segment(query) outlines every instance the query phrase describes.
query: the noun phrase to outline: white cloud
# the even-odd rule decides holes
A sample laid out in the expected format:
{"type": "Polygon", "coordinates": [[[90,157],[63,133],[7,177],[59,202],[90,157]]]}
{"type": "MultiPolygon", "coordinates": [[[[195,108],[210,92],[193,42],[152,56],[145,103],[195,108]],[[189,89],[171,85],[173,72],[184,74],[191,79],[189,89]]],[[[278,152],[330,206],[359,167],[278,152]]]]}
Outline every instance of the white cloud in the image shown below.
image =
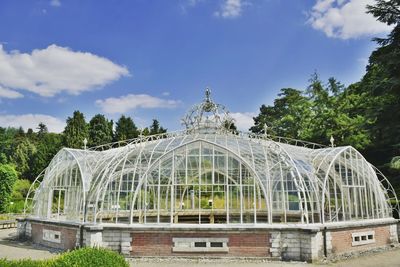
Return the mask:
{"type": "Polygon", "coordinates": [[[243,4],[242,0],[224,0],[219,11],[215,12],[215,15],[219,17],[226,18],[233,18],[238,17],[240,16],[242,12],[243,4]]]}
{"type": "Polygon", "coordinates": [[[77,95],[85,91],[89,91],[107,84],[118,79],[122,76],[128,76],[129,72],[126,67],[121,66],[114,63],[108,59],[86,52],[73,51],[69,48],[61,47],[53,44],[46,48],[41,50],[33,50],[31,54],[14,51],[8,52],[4,50],[2,45],[0,45],[0,86],[10,89],[17,89],[26,90],[47,97],[53,96],[62,92],[77,95]]]}
{"type": "Polygon", "coordinates": [[[59,0],[51,0],[50,3],[51,6],[57,7],[61,6],[61,1],[59,0]]]}
{"type": "Polygon", "coordinates": [[[366,8],[367,5],[372,5],[376,2],[373,0],[317,0],[316,4],[313,7],[308,21],[314,29],[322,31],[329,37],[345,39],[355,38],[388,32],[392,29],[385,24],[377,21],[372,15],[366,13],[367,9],[366,8]]]}
{"type": "Polygon", "coordinates": [[[148,109],[153,108],[173,108],[180,104],[180,101],[163,99],[145,94],[127,94],[129,95],[118,97],[120,98],[115,98],[111,97],[104,100],[96,100],[96,104],[101,107],[102,111],[109,114],[118,113],[124,113],[137,108],[144,108],[148,109]]]}
{"type": "Polygon", "coordinates": [[[39,123],[41,122],[45,124],[50,132],[54,132],[59,133],[63,131],[65,126],[65,122],[55,117],[47,115],[39,114],[34,114],[12,115],[6,115],[0,114],[0,126],[5,127],[14,127],[18,128],[22,126],[25,131],[29,128],[33,129],[35,132],[39,123]]]}
{"type": "Polygon", "coordinates": [[[11,90],[6,88],[4,88],[0,86],[0,99],[3,98],[8,98],[12,99],[21,98],[24,96],[22,94],[16,91],[11,90]]]}
{"type": "Polygon", "coordinates": [[[238,112],[234,113],[230,113],[231,117],[235,119],[235,124],[239,130],[246,131],[248,131],[250,127],[251,127],[255,124],[254,123],[253,117],[257,116],[257,114],[253,112],[245,112],[243,113],[238,112]]]}

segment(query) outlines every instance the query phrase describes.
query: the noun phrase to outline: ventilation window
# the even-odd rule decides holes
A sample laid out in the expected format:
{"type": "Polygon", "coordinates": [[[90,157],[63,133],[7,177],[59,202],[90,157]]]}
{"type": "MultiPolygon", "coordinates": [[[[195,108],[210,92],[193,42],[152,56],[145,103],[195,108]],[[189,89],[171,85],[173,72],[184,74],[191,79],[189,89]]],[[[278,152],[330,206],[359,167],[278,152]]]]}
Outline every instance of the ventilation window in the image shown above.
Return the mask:
{"type": "Polygon", "coordinates": [[[173,242],[174,244],[172,248],[173,252],[203,252],[201,253],[207,252],[211,253],[220,252],[229,252],[228,243],[228,238],[173,238],[173,242]]]}
{"type": "Polygon", "coordinates": [[[194,246],[195,244],[195,247],[207,247],[207,243],[205,242],[195,242],[194,246]]]}
{"type": "Polygon", "coordinates": [[[49,230],[47,229],[43,229],[43,235],[42,239],[45,241],[56,243],[61,243],[61,238],[60,240],[61,235],[60,231],[49,230]]]}
{"type": "Polygon", "coordinates": [[[223,247],[223,242],[210,242],[210,247],[223,247]]]}
{"type": "Polygon", "coordinates": [[[372,243],[375,243],[375,233],[374,231],[371,231],[367,232],[362,232],[352,233],[352,246],[357,246],[364,245],[372,243]]]}

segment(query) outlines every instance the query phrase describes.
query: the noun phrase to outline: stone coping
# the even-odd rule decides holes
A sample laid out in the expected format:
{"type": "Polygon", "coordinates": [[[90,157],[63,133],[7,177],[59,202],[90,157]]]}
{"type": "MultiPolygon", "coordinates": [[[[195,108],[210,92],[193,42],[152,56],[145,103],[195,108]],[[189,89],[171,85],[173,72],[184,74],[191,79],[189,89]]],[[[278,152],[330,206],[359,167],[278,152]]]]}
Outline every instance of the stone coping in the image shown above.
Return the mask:
{"type": "Polygon", "coordinates": [[[316,232],[320,231],[324,229],[330,230],[348,228],[366,227],[371,226],[395,224],[400,222],[400,220],[392,218],[376,219],[342,222],[334,222],[322,224],[321,223],[311,224],[230,224],[131,224],[105,223],[93,224],[51,220],[47,220],[36,218],[30,218],[28,217],[23,219],[17,219],[19,222],[28,221],[46,224],[73,227],[79,227],[83,225],[85,229],[91,231],[114,230],[121,229],[119,230],[133,231],[137,230],[152,231],[169,231],[173,230],[180,231],[189,231],[193,230],[198,231],[247,231],[252,230],[252,231],[269,229],[270,230],[298,230],[316,232]]]}

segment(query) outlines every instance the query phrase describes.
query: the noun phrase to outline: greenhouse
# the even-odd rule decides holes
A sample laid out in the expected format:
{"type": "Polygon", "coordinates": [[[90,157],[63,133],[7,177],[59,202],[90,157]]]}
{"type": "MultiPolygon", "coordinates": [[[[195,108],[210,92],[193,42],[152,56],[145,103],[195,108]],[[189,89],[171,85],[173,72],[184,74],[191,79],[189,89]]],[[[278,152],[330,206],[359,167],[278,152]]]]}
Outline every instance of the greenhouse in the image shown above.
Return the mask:
{"type": "MultiPolygon", "coordinates": [[[[368,225],[365,239],[379,243],[374,231],[379,231],[380,227],[388,227],[386,240],[397,243],[396,221],[393,217],[393,210],[398,209],[396,194],[387,179],[352,146],[336,147],[333,143],[328,146],[268,135],[267,126],[262,134],[245,133],[229,129],[234,121],[224,106],[214,103],[207,88],[204,101],[191,109],[183,119],[184,130],[151,136],[140,136],[136,139],[85,149],[62,148],[32,186],[26,201],[26,211],[29,215],[25,224],[25,231],[34,238],[34,222],[41,224],[40,241],[57,243],[58,230],[62,236],[63,230],[52,229],[57,225],[103,227],[101,242],[104,246],[111,246],[106,240],[106,227],[115,231],[130,231],[128,239],[135,240],[135,229],[170,231],[172,248],[168,253],[185,253],[201,252],[228,253],[232,236],[230,232],[239,229],[249,229],[252,234],[258,228],[268,239],[264,255],[313,260],[334,245],[334,230],[328,233],[332,241],[327,246],[326,227],[334,228],[340,226],[359,227],[368,225]],[[273,250],[274,231],[278,230],[281,242],[286,231],[310,230],[315,228],[324,229],[316,233],[323,236],[324,249],[305,253],[301,250],[298,257],[283,249],[273,250]],[[181,237],[180,229],[198,229],[199,233],[181,237]],[[224,229],[226,235],[215,241],[213,229],[224,229]],[[53,224],[45,235],[44,226],[53,224]],[[184,238],[198,238],[187,243],[184,238]]],[[[86,242],[88,246],[90,237],[76,230],[76,244],[86,242]]],[[[135,255],[148,255],[142,251],[135,254],[135,245],[133,240],[129,245],[128,253],[135,255]]],[[[357,235],[352,234],[351,243],[357,242],[357,235]]],[[[364,237],[359,235],[359,240],[363,241],[364,237]]],[[[299,241],[304,233],[299,233],[299,241]]],[[[247,254],[239,251],[237,255],[247,254]]]]}

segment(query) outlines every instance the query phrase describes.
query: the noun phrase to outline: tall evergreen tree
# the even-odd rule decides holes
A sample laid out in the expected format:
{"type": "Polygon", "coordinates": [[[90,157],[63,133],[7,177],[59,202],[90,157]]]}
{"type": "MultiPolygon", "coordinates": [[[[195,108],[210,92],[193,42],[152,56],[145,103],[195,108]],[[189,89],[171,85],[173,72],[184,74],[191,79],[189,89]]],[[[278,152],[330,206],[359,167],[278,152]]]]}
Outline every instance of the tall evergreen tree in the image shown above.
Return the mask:
{"type": "Polygon", "coordinates": [[[139,133],[137,128],[132,119],[132,118],[122,115],[116,123],[115,136],[115,141],[119,141],[126,140],[138,137],[139,133]]]}
{"type": "Polygon", "coordinates": [[[43,136],[44,134],[48,133],[48,129],[46,125],[44,123],[40,122],[38,125],[37,130],[38,128],[38,136],[39,138],[43,136]]]}
{"type": "Polygon", "coordinates": [[[109,143],[111,143],[113,139],[113,131],[112,133],[113,122],[106,119],[104,115],[100,114],[97,114],[90,120],[89,125],[89,146],[97,146],[109,143]]]}
{"type": "Polygon", "coordinates": [[[164,133],[168,132],[167,131],[167,129],[165,129],[161,126],[160,125],[159,121],[157,119],[153,119],[152,124],[150,126],[149,130],[149,134],[152,135],[164,133]]]}
{"type": "Polygon", "coordinates": [[[64,139],[64,144],[66,147],[75,148],[82,148],[83,146],[83,140],[88,137],[88,129],[84,116],[81,112],[77,111],[74,111],[72,118],[70,117],[67,118],[66,123],[67,123],[63,133],[64,139]]]}

